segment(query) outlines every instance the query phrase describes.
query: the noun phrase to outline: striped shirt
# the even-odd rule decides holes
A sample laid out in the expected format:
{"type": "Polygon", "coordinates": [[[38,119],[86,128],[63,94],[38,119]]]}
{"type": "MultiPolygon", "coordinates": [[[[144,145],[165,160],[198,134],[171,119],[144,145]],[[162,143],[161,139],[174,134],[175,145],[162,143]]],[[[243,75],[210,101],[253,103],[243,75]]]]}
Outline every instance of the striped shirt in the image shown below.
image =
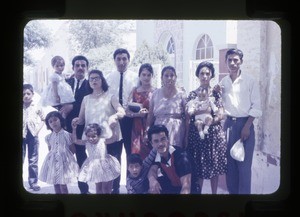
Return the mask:
{"type": "Polygon", "coordinates": [[[148,156],[143,160],[143,167],[138,177],[133,177],[129,174],[128,174],[126,182],[127,193],[130,194],[144,194],[148,193],[149,186],[148,177],[147,179],[148,172],[156,156],[156,150],[152,149],[148,156]]]}

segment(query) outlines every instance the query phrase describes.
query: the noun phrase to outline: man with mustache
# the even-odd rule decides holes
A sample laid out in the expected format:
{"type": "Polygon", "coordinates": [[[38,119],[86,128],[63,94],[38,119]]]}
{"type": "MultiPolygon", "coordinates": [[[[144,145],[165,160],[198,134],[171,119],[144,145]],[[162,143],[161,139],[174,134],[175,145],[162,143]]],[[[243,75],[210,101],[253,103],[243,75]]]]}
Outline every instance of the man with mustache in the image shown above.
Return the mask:
{"type": "MultiPolygon", "coordinates": [[[[75,73],[69,78],[65,80],[71,87],[74,93],[75,102],[71,104],[64,105],[61,110],[72,110],[68,114],[66,118],[66,127],[68,132],[72,133],[72,127],[71,125],[73,118],[78,117],[82,101],[85,96],[91,93],[91,90],[88,85],[88,81],[85,78],[85,76],[88,71],[89,62],[87,58],[81,55],[76,55],[72,60],[72,69],[75,73]]],[[[75,151],[77,162],[80,168],[87,156],[85,149],[85,146],[75,144],[75,151]]],[[[89,194],[89,188],[87,183],[82,182],[78,182],[78,186],[80,190],[81,194],[89,194]]],[[[84,125],[78,125],[77,130],[77,138],[81,138],[83,131],[84,125]]]]}

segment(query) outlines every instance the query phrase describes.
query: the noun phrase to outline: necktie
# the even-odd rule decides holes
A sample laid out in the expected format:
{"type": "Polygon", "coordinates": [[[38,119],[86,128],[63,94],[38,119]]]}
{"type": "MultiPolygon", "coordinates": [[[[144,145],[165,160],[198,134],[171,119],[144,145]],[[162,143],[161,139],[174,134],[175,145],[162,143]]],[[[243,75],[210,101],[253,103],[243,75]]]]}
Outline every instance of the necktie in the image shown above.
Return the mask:
{"type": "Polygon", "coordinates": [[[123,104],[123,97],[122,99],[123,95],[123,73],[120,73],[120,77],[119,92],[119,101],[122,106],[123,104]]]}
{"type": "Polygon", "coordinates": [[[76,89],[75,90],[75,94],[77,92],[79,88],[79,84],[80,80],[77,80],[76,89]]]}

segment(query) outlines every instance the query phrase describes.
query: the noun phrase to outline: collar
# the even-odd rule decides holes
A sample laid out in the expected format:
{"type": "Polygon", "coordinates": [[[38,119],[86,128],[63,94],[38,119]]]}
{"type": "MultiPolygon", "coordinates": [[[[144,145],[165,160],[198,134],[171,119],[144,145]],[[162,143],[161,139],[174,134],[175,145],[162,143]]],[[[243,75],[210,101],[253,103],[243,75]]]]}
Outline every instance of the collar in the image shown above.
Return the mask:
{"type": "MultiPolygon", "coordinates": [[[[158,152],[156,155],[155,162],[157,162],[161,163],[161,156],[158,152]]],[[[169,146],[169,150],[168,151],[170,155],[172,155],[172,153],[176,150],[174,146],[169,146]]],[[[167,160],[167,164],[171,166],[171,156],[168,161],[167,160]]]]}
{"type": "Polygon", "coordinates": [[[61,130],[57,132],[53,131],[54,134],[56,135],[61,134],[64,130],[62,127],[61,130]]]}
{"type": "Polygon", "coordinates": [[[30,105],[26,107],[24,104],[23,102],[23,108],[26,109],[32,107],[36,105],[36,103],[32,100],[30,104],[28,104],[30,105]]]}

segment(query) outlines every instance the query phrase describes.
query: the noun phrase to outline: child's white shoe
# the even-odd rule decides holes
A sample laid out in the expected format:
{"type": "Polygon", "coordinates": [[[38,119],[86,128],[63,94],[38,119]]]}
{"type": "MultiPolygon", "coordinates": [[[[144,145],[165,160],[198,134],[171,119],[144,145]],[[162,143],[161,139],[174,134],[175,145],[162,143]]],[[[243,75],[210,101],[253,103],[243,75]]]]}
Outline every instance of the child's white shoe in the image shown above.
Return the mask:
{"type": "Polygon", "coordinates": [[[203,131],[201,131],[200,133],[199,131],[200,138],[203,139],[205,138],[205,135],[203,131]]]}
{"type": "Polygon", "coordinates": [[[209,127],[207,126],[205,126],[203,130],[204,135],[205,134],[208,134],[208,131],[209,127]]]}

